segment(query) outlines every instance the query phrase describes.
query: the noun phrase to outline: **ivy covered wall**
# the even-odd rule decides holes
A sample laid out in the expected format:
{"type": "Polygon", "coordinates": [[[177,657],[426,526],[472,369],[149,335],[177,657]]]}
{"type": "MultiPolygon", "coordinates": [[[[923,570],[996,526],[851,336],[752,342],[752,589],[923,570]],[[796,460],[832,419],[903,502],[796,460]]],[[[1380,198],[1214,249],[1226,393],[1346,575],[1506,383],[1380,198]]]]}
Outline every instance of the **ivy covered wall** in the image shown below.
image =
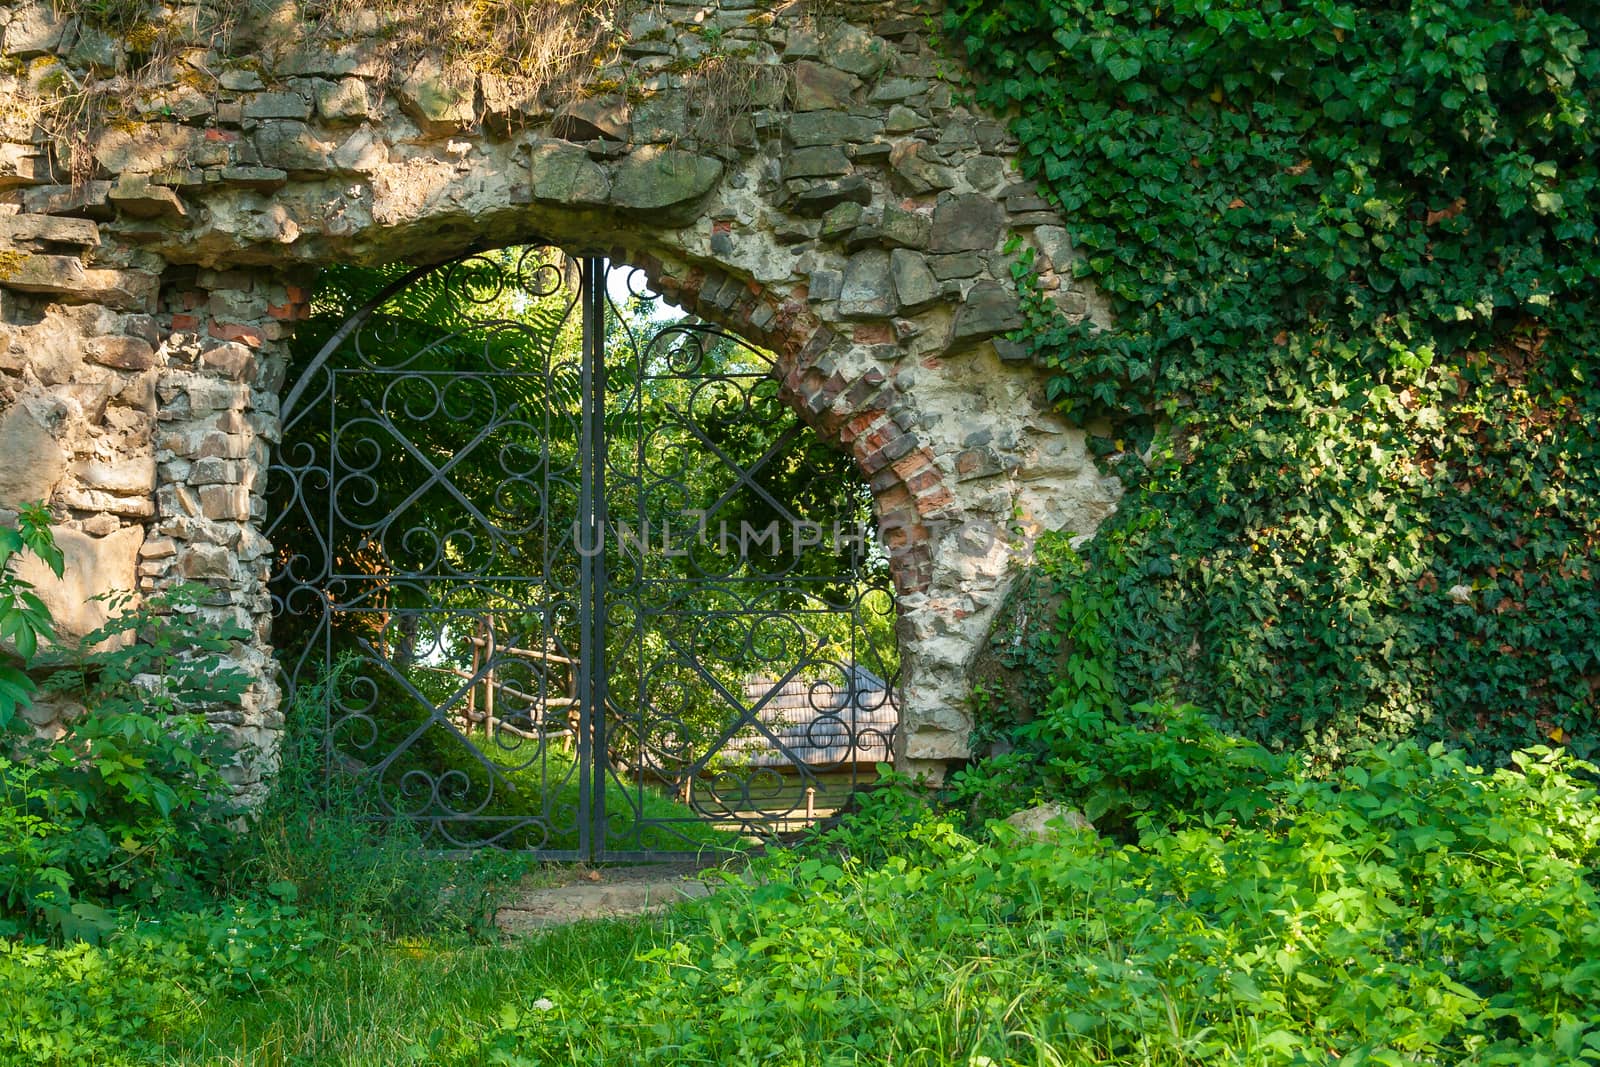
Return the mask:
{"type": "Polygon", "coordinates": [[[1069,220],[1081,271],[1116,300],[1115,328],[1070,324],[1037,299],[1023,339],[1064,410],[1103,426],[1098,455],[1129,484],[1118,515],[1086,546],[1049,553],[993,640],[1013,684],[1006,700],[986,702],[989,729],[1036,747],[1067,708],[1099,707],[1133,719],[1138,701],[1193,701],[1236,732],[1331,757],[1362,739],[1406,734],[1461,744],[1486,762],[1543,739],[1595,755],[1600,682],[1600,318],[1596,106],[1600,86],[1600,7],[1549,0],[1175,0],[966,0],[947,11],[944,29],[980,74],[977,100],[1012,115],[1026,175],[1039,181],[1069,220]]]}

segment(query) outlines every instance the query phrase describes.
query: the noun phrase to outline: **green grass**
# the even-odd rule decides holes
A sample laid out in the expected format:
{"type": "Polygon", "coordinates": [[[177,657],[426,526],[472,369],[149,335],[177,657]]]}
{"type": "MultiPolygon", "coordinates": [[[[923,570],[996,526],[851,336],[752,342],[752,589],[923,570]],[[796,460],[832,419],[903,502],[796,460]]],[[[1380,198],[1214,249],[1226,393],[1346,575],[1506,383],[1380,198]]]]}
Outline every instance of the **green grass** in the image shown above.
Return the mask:
{"type": "Polygon", "coordinates": [[[448,932],[403,938],[374,929],[326,938],[297,959],[276,959],[274,949],[309,927],[254,917],[255,936],[236,947],[233,912],[199,925],[223,951],[207,955],[178,917],[164,917],[155,940],[0,952],[0,1063],[116,1067],[135,1064],[387,1067],[392,1064],[623,1067],[710,1065],[961,1067],[1133,1067],[1460,1064],[1554,1067],[1600,1063],[1600,815],[1590,767],[1544,751],[1522,757],[1517,770],[1483,774],[1448,752],[1403,746],[1364,754],[1328,781],[1291,773],[1269,784],[1270,810],[1240,821],[1200,808],[1125,845],[1082,829],[1041,844],[1017,840],[998,827],[967,833],[936,812],[909,819],[904,797],[876,793],[866,816],[836,832],[827,849],[760,860],[759,875],[653,921],[576,924],[512,945],[473,944],[448,932]],[[873,864],[840,858],[838,850],[875,851],[873,864]],[[263,967],[228,967],[234,948],[263,967]]]}
{"type": "MultiPolygon", "coordinates": [[[[493,780],[493,800],[481,810],[481,817],[446,820],[448,831],[458,841],[483,841],[508,850],[570,851],[579,848],[578,823],[579,788],[576,755],[560,747],[529,740],[520,742],[524,747],[507,754],[475,729],[468,740],[498,767],[493,775],[465,744],[452,737],[427,738],[413,746],[385,773],[385,782],[398,782],[408,770],[422,770],[435,779],[456,771],[471,783],[470,796],[480,798],[493,780]]],[[[720,828],[652,783],[622,783],[608,775],[605,786],[609,849],[674,851],[695,854],[710,850],[740,851],[749,845],[740,835],[720,828]]],[[[447,813],[432,808],[419,812],[425,827],[429,818],[447,813]]],[[[450,847],[448,843],[430,839],[429,845],[450,847]]]]}
{"type": "Polygon", "coordinates": [[[395,1064],[473,1063],[508,1005],[527,1009],[542,996],[554,1002],[568,1001],[600,982],[625,982],[640,969],[639,954],[674,940],[674,923],[609,921],[579,924],[538,935],[512,946],[466,946],[423,943],[345,947],[326,961],[313,977],[259,997],[216,1000],[160,1034],[166,1064],[217,1067],[384,1067],[395,1064]]]}

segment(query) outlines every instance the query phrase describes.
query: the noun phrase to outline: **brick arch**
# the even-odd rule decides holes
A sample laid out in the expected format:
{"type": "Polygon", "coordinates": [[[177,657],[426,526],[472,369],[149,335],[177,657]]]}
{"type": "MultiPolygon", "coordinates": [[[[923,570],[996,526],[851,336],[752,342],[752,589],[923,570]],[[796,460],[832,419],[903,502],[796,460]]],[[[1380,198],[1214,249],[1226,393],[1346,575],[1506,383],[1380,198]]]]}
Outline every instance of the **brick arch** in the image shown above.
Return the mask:
{"type": "MultiPolygon", "coordinates": [[[[673,301],[779,354],[786,398],[820,435],[850,451],[873,491],[896,572],[905,695],[899,758],[908,769],[932,771],[967,754],[967,667],[1007,589],[1010,570],[1044,529],[1090,534],[1118,495],[1087,458],[1082,432],[1052,413],[1039,377],[1003,335],[1020,322],[1012,272],[1026,248],[1041,291],[1070,317],[1099,315],[1097,297],[1073,280],[1071,245],[1058,214],[1015,174],[1016,147],[1001,119],[969,110],[939,74],[948,65],[924,33],[925,5],[873,0],[787,5],[759,16],[733,3],[664,3],[632,20],[615,58],[574,91],[519,96],[494,77],[446,67],[428,56],[381,62],[374,29],[353,24],[325,37],[242,26],[232,52],[173,28],[178,65],[127,90],[128,119],[93,135],[89,180],[74,184],[34,124],[0,119],[0,439],[22,442],[44,461],[0,484],[0,496],[47,495],[90,561],[116,554],[101,583],[152,589],[186,577],[212,586],[212,610],[253,626],[257,637],[237,655],[261,680],[240,708],[219,710],[216,723],[264,758],[235,774],[242,794],[259,795],[281,721],[270,681],[262,471],[276,437],[289,340],[321,266],[336,263],[437,262],[471,249],[542,241],[639,265],[673,301]],[[708,125],[714,102],[699,74],[712,37],[755,76],[746,105],[708,125]]],[[[0,13],[0,59],[92,62],[47,0],[21,0],[0,13]]]]}

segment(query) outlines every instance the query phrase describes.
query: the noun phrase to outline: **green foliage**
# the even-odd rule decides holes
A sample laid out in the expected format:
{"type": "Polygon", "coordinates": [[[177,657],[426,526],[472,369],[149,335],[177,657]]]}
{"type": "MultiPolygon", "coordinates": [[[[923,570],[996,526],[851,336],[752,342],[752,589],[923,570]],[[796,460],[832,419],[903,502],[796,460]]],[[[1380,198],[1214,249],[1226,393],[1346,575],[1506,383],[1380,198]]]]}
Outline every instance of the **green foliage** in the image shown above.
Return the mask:
{"type": "Polygon", "coordinates": [[[371,794],[353,776],[328,773],[324,723],[325,689],[352,667],[347,660],[336,667],[332,677],[300,688],[286,709],[279,768],[271,794],[257,812],[232,857],[230,887],[245,897],[267,888],[317,918],[321,928],[343,942],[378,936],[395,938],[458,933],[486,934],[496,901],[508,881],[526,866],[520,858],[485,849],[464,858],[443,858],[428,851],[423,832],[405,821],[379,819],[371,794]]]}
{"type": "Polygon", "coordinates": [[[209,995],[258,994],[289,978],[304,980],[312,974],[313,951],[324,936],[289,903],[271,902],[257,904],[239,903],[165,915],[160,919],[124,925],[95,946],[83,941],[58,947],[0,939],[0,993],[8,1007],[4,1024],[0,1024],[0,1062],[46,1065],[117,1065],[158,1062],[164,1058],[153,1033],[191,1017],[209,995]]]}
{"type": "Polygon", "coordinates": [[[1100,644],[1090,655],[1121,703],[1196,701],[1244,735],[1278,746],[1304,738],[1318,754],[1338,758],[1353,745],[1402,736],[1447,740],[1490,762],[1545,736],[1594,754],[1600,669],[1600,312],[1600,148],[1591,114],[1600,84],[1600,10],[1590,5],[1439,0],[1405,6],[1352,0],[1182,0],[1168,5],[1062,0],[972,0],[949,7],[945,26],[980,74],[979,102],[1014,114],[1024,168],[1062,208],[1086,274],[1115,304],[1116,324],[1101,331],[1068,322],[1041,293],[1029,291],[1030,325],[1020,338],[1052,373],[1051,391],[1064,410],[1105,431],[1097,446],[1130,491],[1091,544],[1057,633],[1100,644]]]}
{"type": "MultiPolygon", "coordinates": [[[[73,666],[55,666],[44,687],[82,707],[56,736],[37,736],[20,716],[12,721],[9,755],[0,759],[0,841],[0,910],[8,930],[25,929],[42,922],[70,938],[97,939],[117,924],[112,909],[127,905],[148,905],[169,894],[192,898],[215,876],[221,849],[232,836],[226,788],[218,770],[233,758],[226,742],[205,720],[203,708],[238,699],[249,678],[227,665],[222,655],[247,634],[235,626],[204,622],[186,589],[150,598],[131,610],[124,595],[110,598],[114,617],[65,657],[73,666]]],[[[59,652],[38,659],[62,659],[59,652]]]]}
{"type": "Polygon", "coordinates": [[[934,797],[913,780],[896,772],[887,764],[879,764],[877,778],[871,786],[859,790],[851,796],[844,810],[817,827],[799,846],[800,853],[816,856],[832,856],[870,864],[880,863],[913,847],[908,841],[907,832],[934,811],[934,797]]]}
{"type": "Polygon", "coordinates": [[[1100,831],[1124,837],[1197,819],[1214,822],[1250,816],[1269,805],[1265,787],[1272,774],[1282,772],[1286,760],[1257,744],[1222,732],[1194,706],[1137,705],[1117,713],[1080,699],[1057,702],[1046,714],[1014,731],[1014,740],[1029,747],[992,757],[958,775],[957,798],[968,800],[976,814],[1000,815],[1026,805],[1029,797],[1064,801],[1079,809],[1100,831]]]}
{"type": "Polygon", "coordinates": [[[873,864],[823,853],[787,854],[662,922],[578,924],[502,948],[353,937],[338,950],[305,957],[303,927],[263,910],[245,924],[220,911],[117,935],[102,948],[0,950],[0,994],[18,1006],[0,1049],[83,1048],[31,1056],[30,1062],[225,1062],[501,1064],[980,1064],[1273,1065],[1451,1063],[1536,1067],[1600,1062],[1600,816],[1591,767],[1548,749],[1518,754],[1515,768],[1483,773],[1443,748],[1407,744],[1366,749],[1327,777],[1277,770],[1258,783],[1270,806],[1222,825],[1151,826],[1133,846],[1074,830],[1035,844],[999,824],[968,834],[902,792],[845,829],[888,856],[873,864]],[[249,937],[267,998],[238,994],[252,983],[250,967],[215,956],[221,934],[249,937]]]}
{"type": "Polygon", "coordinates": [[[1044,844],[968,838],[935,816],[916,824],[906,852],[875,868],[811,857],[787,860],[759,882],[727,888],[679,937],[646,952],[639,970],[555,992],[535,988],[514,999],[485,1039],[500,1063],[840,1063],[1297,1064],[1436,1062],[1533,1065],[1600,1061],[1600,896],[1588,876],[1600,854],[1600,813],[1593,790],[1573,775],[1593,770],[1546,750],[1520,756],[1518,770],[1483,774],[1444,750],[1404,745],[1362,753],[1331,782],[1281,774],[1269,783],[1274,812],[1225,832],[1201,827],[1150,833],[1138,847],[1118,847],[1081,831],[1044,844]]]}
{"type": "Polygon", "coordinates": [[[36,554],[58,577],[62,572],[63,558],[49,530],[50,517],[42,504],[34,503],[21,507],[16,528],[0,528],[0,730],[10,728],[19,710],[36,693],[36,685],[23,669],[37,653],[40,642],[50,640],[52,629],[46,608],[27,582],[15,576],[11,569],[13,559],[25,550],[36,554]]]}
{"type": "Polygon", "coordinates": [[[229,819],[234,816],[220,770],[234,761],[231,745],[206,719],[204,710],[237,702],[250,680],[225,658],[248,633],[232,623],[207,620],[196,604],[194,590],[174,589],[130,607],[126,596],[111,597],[112,619],[85,638],[72,658],[75,665],[57,671],[45,684],[53,691],[78,701],[85,709],[57,740],[25,740],[17,746],[24,759],[48,770],[40,777],[51,793],[49,817],[68,829],[60,841],[60,861],[72,876],[75,895],[102,905],[145,904],[169,892],[192,893],[214,878],[221,848],[231,837],[229,819]]]}

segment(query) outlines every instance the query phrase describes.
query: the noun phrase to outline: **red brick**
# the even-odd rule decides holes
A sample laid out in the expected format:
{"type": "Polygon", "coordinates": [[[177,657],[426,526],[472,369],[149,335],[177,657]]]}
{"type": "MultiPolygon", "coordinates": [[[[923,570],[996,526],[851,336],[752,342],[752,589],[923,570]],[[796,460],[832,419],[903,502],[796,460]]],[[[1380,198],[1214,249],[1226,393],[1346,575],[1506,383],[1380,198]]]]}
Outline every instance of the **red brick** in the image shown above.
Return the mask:
{"type": "Polygon", "coordinates": [[[208,330],[211,336],[224,340],[241,342],[252,347],[260,347],[265,338],[261,326],[231,323],[223,323],[214,319],[209,323],[208,330]]]}
{"type": "Polygon", "coordinates": [[[171,324],[172,330],[176,332],[185,332],[198,330],[200,323],[199,318],[190,314],[175,313],[172,317],[171,324]]]}
{"type": "Polygon", "coordinates": [[[839,431],[839,443],[849,446],[861,434],[870,428],[885,415],[881,410],[872,410],[853,414],[839,431]]]}
{"type": "Polygon", "coordinates": [[[913,504],[913,497],[909,490],[902,484],[895,484],[893,487],[876,495],[875,499],[881,512],[885,514],[891,511],[911,508],[913,504]]]}
{"type": "Polygon", "coordinates": [[[853,333],[853,339],[857,344],[870,345],[894,343],[894,339],[891,325],[886,323],[863,323],[855,326],[853,333]]]}
{"type": "Polygon", "coordinates": [[[932,469],[933,465],[931,457],[925,449],[904,455],[894,463],[894,469],[904,478],[908,480],[926,469],[932,469]]]}
{"type": "Polygon", "coordinates": [[[930,515],[947,507],[954,502],[954,497],[947,487],[941,485],[933,492],[924,496],[919,496],[917,503],[917,511],[923,515],[930,515]]]}

